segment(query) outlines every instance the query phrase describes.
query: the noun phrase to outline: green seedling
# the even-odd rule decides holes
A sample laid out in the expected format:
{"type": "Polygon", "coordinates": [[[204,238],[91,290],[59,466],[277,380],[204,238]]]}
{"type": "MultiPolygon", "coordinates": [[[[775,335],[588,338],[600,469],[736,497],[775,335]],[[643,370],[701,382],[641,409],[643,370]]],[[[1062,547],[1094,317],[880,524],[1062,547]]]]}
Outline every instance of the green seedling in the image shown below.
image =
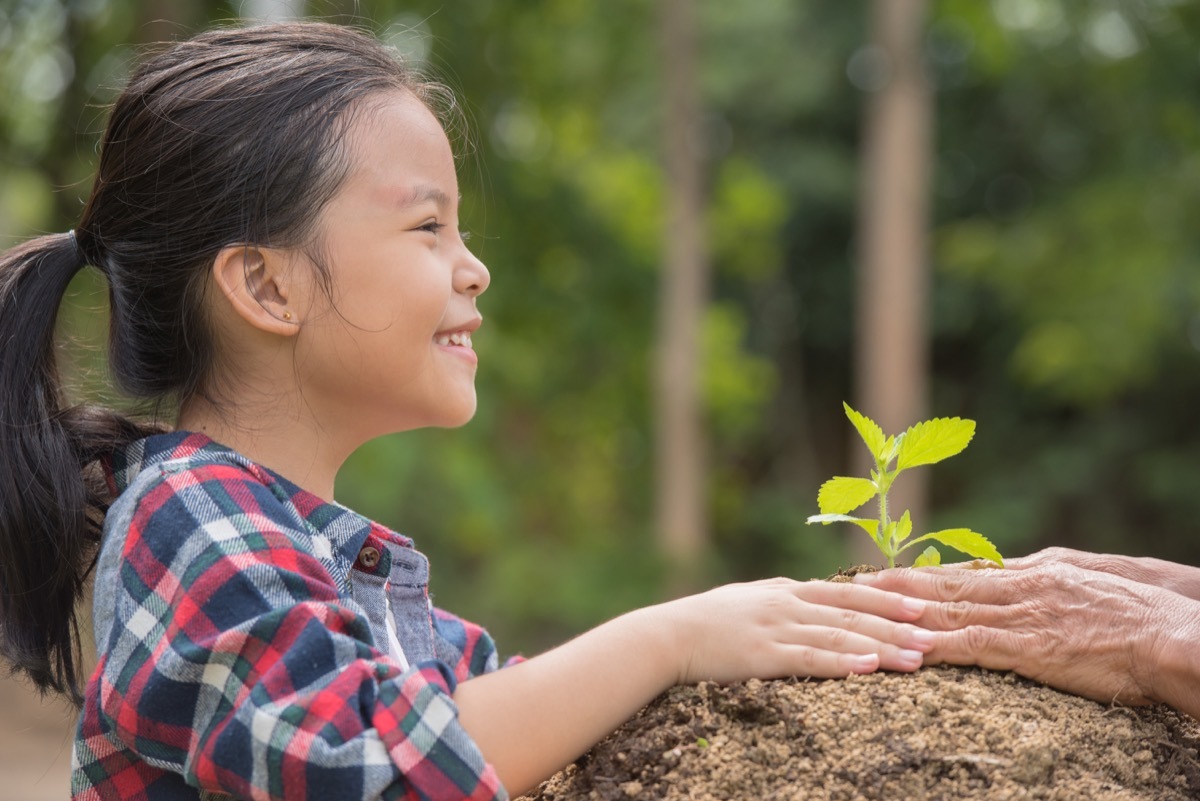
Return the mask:
{"type": "MultiPolygon", "coordinates": [[[[887,437],[876,423],[844,403],[846,414],[864,441],[875,462],[870,478],[835,477],[823,484],[817,494],[821,514],[810,516],[806,522],[826,525],[837,522],[853,523],[866,531],[886,558],[889,567],[894,567],[898,554],[923,542],[936,541],[972,556],[1003,566],[1002,557],[993,544],[983,535],[966,528],[945,529],[910,539],[913,529],[909,511],[905,510],[897,521],[889,516],[888,493],[898,475],[909,468],[933,464],[962,452],[974,436],[975,421],[956,418],[940,418],[918,423],[899,435],[887,437]],[[854,517],[850,513],[878,496],[878,519],[854,517]]],[[[930,543],[913,562],[914,567],[941,565],[941,553],[930,543]]]]}

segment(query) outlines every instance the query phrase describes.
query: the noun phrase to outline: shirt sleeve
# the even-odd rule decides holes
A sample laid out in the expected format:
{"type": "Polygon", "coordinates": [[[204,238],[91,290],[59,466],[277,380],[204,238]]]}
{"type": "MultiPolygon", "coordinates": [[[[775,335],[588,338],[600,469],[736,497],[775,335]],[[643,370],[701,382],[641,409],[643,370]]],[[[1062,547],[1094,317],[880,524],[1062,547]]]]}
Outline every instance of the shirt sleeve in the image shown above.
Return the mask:
{"type": "MultiPolygon", "coordinates": [[[[439,658],[454,667],[455,679],[462,681],[496,670],[499,666],[499,654],[494,640],[484,628],[435,606],[433,613],[435,647],[439,658]]],[[[525,661],[524,656],[516,655],[503,662],[503,668],[525,661]]]]}
{"type": "Polygon", "coordinates": [[[495,772],[459,723],[452,695],[459,677],[441,660],[422,662],[404,670],[373,647],[368,619],[339,597],[334,581],[315,554],[304,524],[269,489],[236,465],[214,465],[165,475],[140,500],[131,520],[118,569],[114,622],[100,662],[99,712],[107,729],[149,764],[179,773],[190,785],[244,799],[507,799],[495,772]]]}

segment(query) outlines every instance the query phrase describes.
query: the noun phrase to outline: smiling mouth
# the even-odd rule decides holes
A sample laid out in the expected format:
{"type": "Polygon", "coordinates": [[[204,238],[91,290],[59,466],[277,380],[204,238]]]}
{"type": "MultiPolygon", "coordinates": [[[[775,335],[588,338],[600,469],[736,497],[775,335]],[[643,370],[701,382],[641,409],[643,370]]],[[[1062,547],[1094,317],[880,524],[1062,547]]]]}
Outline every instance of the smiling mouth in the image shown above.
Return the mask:
{"type": "Polygon", "coordinates": [[[468,348],[472,348],[471,333],[464,331],[436,335],[434,338],[435,343],[439,345],[446,346],[454,345],[468,348]]]}

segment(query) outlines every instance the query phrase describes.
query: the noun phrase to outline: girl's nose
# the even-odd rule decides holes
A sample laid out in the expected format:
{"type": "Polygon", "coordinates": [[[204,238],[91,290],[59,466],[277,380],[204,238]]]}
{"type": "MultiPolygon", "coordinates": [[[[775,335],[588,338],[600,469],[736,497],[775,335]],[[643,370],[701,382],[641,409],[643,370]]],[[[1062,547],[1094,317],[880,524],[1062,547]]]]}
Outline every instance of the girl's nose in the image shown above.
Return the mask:
{"type": "Polygon", "coordinates": [[[464,255],[456,267],[455,274],[455,290],[462,293],[477,296],[483,293],[488,287],[490,283],[490,274],[486,266],[464,245],[462,247],[464,255]]]}

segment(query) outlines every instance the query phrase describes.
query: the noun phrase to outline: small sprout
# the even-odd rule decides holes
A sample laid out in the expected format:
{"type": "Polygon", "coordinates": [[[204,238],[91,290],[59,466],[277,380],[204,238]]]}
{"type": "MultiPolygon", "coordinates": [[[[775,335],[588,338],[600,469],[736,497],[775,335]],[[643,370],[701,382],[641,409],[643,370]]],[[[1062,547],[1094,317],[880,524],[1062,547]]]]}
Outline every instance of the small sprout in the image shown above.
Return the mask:
{"type": "Polygon", "coordinates": [[[705,738],[701,737],[696,740],[697,747],[701,749],[705,749],[709,747],[709,741],[705,738]]]}
{"type": "MultiPolygon", "coordinates": [[[[967,447],[975,432],[975,421],[956,418],[938,418],[916,424],[897,436],[887,437],[876,423],[843,403],[846,413],[870,451],[875,463],[869,478],[835,477],[824,483],[818,493],[819,514],[808,517],[807,524],[820,523],[849,522],[861,527],[868,534],[892,567],[900,553],[919,543],[933,540],[1000,567],[1004,565],[1000,553],[986,537],[969,529],[959,528],[936,531],[911,539],[913,525],[907,509],[897,521],[889,516],[887,495],[897,476],[908,468],[934,464],[959,453],[967,447]],[[849,513],[876,497],[880,500],[878,520],[853,516],[849,513]]],[[[941,553],[930,543],[913,562],[914,567],[941,565],[941,553]]]]}

